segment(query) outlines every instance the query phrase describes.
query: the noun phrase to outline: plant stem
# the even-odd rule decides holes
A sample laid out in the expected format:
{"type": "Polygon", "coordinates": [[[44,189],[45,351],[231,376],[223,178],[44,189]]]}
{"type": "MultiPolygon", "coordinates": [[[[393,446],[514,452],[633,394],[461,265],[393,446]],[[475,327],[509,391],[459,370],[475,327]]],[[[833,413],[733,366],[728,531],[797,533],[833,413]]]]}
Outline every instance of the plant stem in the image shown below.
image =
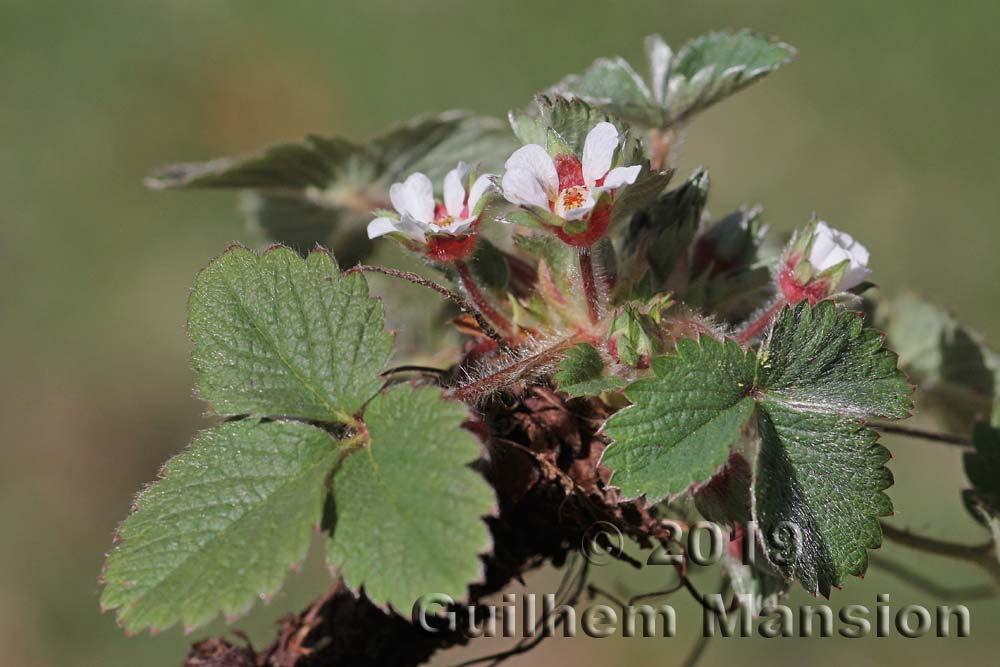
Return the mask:
{"type": "Polygon", "coordinates": [[[581,247],[579,250],[579,262],[582,284],[587,304],[588,314],[591,324],[596,324],[599,320],[599,300],[598,289],[594,272],[592,259],[589,247],[581,247]]]}
{"type": "Polygon", "coordinates": [[[652,152],[650,160],[650,168],[655,171],[661,171],[666,163],[675,138],[675,133],[672,128],[667,130],[654,130],[652,136],[652,152]]]}
{"type": "Polygon", "coordinates": [[[489,302],[478,286],[467,264],[461,260],[456,260],[453,264],[459,276],[461,283],[478,310],[490,320],[505,334],[510,335],[513,331],[513,327],[508,319],[498,312],[489,302]]]}
{"type": "Polygon", "coordinates": [[[881,432],[901,435],[959,447],[968,448],[972,446],[972,442],[969,438],[962,436],[950,434],[944,434],[921,429],[907,427],[895,425],[878,423],[868,425],[881,432]]]}
{"type": "Polygon", "coordinates": [[[360,264],[346,271],[346,273],[360,272],[369,273],[377,273],[401,279],[437,292],[456,305],[460,310],[473,316],[483,333],[497,343],[501,349],[509,349],[509,345],[504,339],[483,316],[477,308],[470,306],[462,296],[437,283],[426,279],[418,274],[379,266],[360,264]]]}
{"type": "Polygon", "coordinates": [[[950,542],[912,533],[907,530],[899,529],[884,522],[880,522],[884,538],[911,548],[936,555],[964,561],[977,565],[992,575],[996,581],[1000,582],[1000,564],[994,552],[995,548],[994,541],[990,541],[974,545],[969,545],[950,542]]]}
{"type": "Polygon", "coordinates": [[[736,338],[737,342],[742,343],[746,343],[758,335],[771,321],[774,317],[786,303],[785,299],[780,297],[777,302],[770,307],[754,321],[741,331],[736,338]]]}

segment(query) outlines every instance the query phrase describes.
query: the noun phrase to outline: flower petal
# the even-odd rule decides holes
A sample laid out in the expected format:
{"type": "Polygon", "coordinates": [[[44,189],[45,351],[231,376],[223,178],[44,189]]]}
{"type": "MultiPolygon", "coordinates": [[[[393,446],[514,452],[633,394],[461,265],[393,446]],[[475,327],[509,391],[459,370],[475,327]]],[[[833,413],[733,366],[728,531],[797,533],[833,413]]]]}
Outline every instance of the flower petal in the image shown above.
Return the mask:
{"type": "Polygon", "coordinates": [[[601,122],[591,129],[585,140],[582,159],[582,168],[584,181],[591,189],[596,181],[607,174],[611,167],[613,157],[618,144],[618,130],[614,125],[608,122],[601,122]]]}
{"type": "Polygon", "coordinates": [[[480,200],[483,196],[492,186],[492,177],[495,175],[487,174],[482,174],[476,180],[471,187],[467,202],[468,210],[470,214],[475,211],[480,200]]]}
{"type": "Polygon", "coordinates": [[[547,199],[555,196],[558,191],[558,175],[552,158],[544,148],[536,144],[528,144],[514,152],[505,164],[506,170],[523,170],[532,175],[539,184],[547,199]]]}
{"type": "Polygon", "coordinates": [[[460,217],[465,204],[465,183],[469,173],[469,166],[464,162],[459,162],[457,167],[448,172],[444,179],[443,194],[445,207],[449,215],[453,217],[460,217]]]}
{"type": "Polygon", "coordinates": [[[380,217],[372,220],[367,227],[368,238],[373,239],[398,231],[396,226],[399,220],[387,217],[380,217]]]}
{"type": "Polygon", "coordinates": [[[616,167],[608,172],[600,189],[605,190],[609,190],[619,188],[634,183],[642,170],[640,164],[627,167],[616,167]]]}
{"type": "Polygon", "coordinates": [[[433,187],[429,178],[423,173],[417,172],[412,174],[402,183],[394,183],[390,189],[390,199],[395,209],[403,216],[409,216],[415,220],[428,223],[434,220],[434,208],[433,187]]]}
{"type": "Polygon", "coordinates": [[[549,201],[545,188],[533,172],[520,168],[508,168],[502,179],[503,196],[514,205],[525,206],[536,206],[548,209],[549,201]]]}
{"type": "Polygon", "coordinates": [[[461,234],[470,227],[477,217],[471,216],[466,218],[456,220],[450,224],[442,228],[439,228],[438,233],[442,232],[454,235],[458,235],[461,234]]]}
{"type": "Polygon", "coordinates": [[[594,199],[589,197],[583,204],[564,213],[563,218],[569,221],[579,220],[585,218],[592,210],[595,207],[596,203],[594,199]]]}

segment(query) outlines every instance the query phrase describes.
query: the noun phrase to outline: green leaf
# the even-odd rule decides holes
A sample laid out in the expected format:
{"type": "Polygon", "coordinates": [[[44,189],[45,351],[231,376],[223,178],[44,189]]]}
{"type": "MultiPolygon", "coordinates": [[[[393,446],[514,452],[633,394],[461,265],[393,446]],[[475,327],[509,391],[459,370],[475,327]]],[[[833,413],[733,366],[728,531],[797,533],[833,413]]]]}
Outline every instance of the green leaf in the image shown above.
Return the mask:
{"type": "Polygon", "coordinates": [[[973,444],[975,451],[964,454],[963,461],[966,474],[974,488],[963,491],[963,498],[970,513],[979,521],[993,528],[995,532],[1000,526],[1000,430],[985,422],[976,422],[973,433],[973,444]]]}
{"type": "Polygon", "coordinates": [[[912,387],[897,367],[896,354],[882,347],[882,335],[874,329],[865,327],[859,314],[848,311],[838,312],[833,302],[823,301],[813,308],[803,301],[793,309],[785,308],[779,316],[761,353],[758,383],[768,399],[779,401],[796,410],[846,415],[862,418],[874,416],[898,418],[910,415],[912,387]]]}
{"type": "Polygon", "coordinates": [[[601,463],[614,471],[612,481],[629,500],[644,494],[651,502],[681,493],[693,485],[707,480],[726,460],[733,445],[737,443],[753,411],[754,402],[750,394],[754,377],[754,362],[752,354],[731,341],[721,344],[707,336],[696,341],[685,338],[678,343],[676,356],[654,358],[652,365],[655,376],[632,383],[624,392],[633,405],[618,412],[607,421],[603,431],[614,441],[605,451],[601,463]]]}
{"type": "MultiPolygon", "coordinates": [[[[911,387],[895,365],[895,354],[881,348],[881,335],[862,326],[856,314],[838,311],[830,301],[811,307],[805,302],[783,310],[757,358],[731,341],[721,344],[709,339],[679,341],[677,356],[653,359],[654,377],[637,381],[624,391],[634,405],[609,418],[604,430],[613,441],[602,462],[613,470],[612,482],[620,486],[626,499],[645,494],[652,501],[707,481],[723,463],[755,408],[759,447],[755,464],[753,514],[764,536],[765,551],[784,576],[798,578],[809,591],[828,594],[830,587],[840,585],[846,575],[863,573],[867,564],[866,549],[879,545],[880,535],[877,518],[891,512],[891,504],[882,491],[893,482],[884,464],[889,456],[861,420],[872,416],[899,417],[909,414],[911,387]]],[[[709,511],[728,511],[718,499],[706,505],[709,511]]]]}
{"type": "Polygon", "coordinates": [[[633,217],[624,234],[623,242],[624,266],[631,267],[631,278],[638,283],[643,273],[648,270],[651,292],[656,293],[667,288],[670,277],[680,260],[686,257],[699,226],[708,195],[709,179],[707,171],[699,168],[683,185],[660,196],[654,204],[633,217]]]}
{"type": "Polygon", "coordinates": [[[121,525],[116,546],[105,565],[102,607],[117,610],[119,623],[131,632],[164,630],[180,620],[189,630],[213,619],[220,611],[228,616],[243,614],[259,597],[268,597],[278,589],[290,567],[303,560],[315,527],[319,524],[327,491],[324,482],[340,455],[336,443],[321,429],[297,422],[260,422],[247,420],[220,425],[197,436],[189,450],[166,463],[160,480],[139,494],[133,514],[121,525]]]}
{"type": "Polygon", "coordinates": [[[965,424],[977,413],[983,414],[1000,395],[1000,355],[989,348],[981,335],[963,326],[943,309],[912,294],[905,294],[880,307],[878,320],[886,331],[889,344],[899,355],[900,366],[920,385],[921,391],[951,408],[962,411],[965,424]]]}
{"type": "Polygon", "coordinates": [[[436,389],[399,385],[373,399],[366,409],[365,420],[371,443],[345,460],[338,470],[333,483],[333,525],[327,560],[353,589],[361,588],[376,604],[385,604],[406,613],[418,598],[429,593],[443,593],[459,599],[465,596],[467,585],[482,578],[482,565],[477,557],[491,546],[490,535],[481,517],[493,511],[496,498],[487,482],[467,465],[481,454],[477,439],[460,425],[469,416],[464,405],[443,400],[436,389]]]}
{"type": "Polygon", "coordinates": [[[622,388],[625,383],[624,379],[611,375],[604,375],[605,363],[599,352],[592,345],[581,343],[567,351],[566,355],[559,365],[558,371],[554,376],[558,389],[573,397],[588,395],[596,395],[606,391],[612,391],[622,388]]]}
{"type": "Polygon", "coordinates": [[[582,74],[568,76],[554,87],[555,91],[565,91],[620,117],[627,121],[647,126],[659,127],[663,121],[663,114],[646,84],[627,61],[620,57],[598,59],[582,74]]]}
{"type": "Polygon", "coordinates": [[[371,244],[363,234],[372,209],[389,207],[388,187],[415,171],[424,171],[439,188],[445,174],[461,160],[480,165],[480,173],[498,172],[517,144],[500,121],[456,112],[418,118],[363,145],[340,138],[308,137],[301,142],[276,146],[254,155],[166,166],[145,180],[151,189],[222,188],[248,190],[254,195],[245,209],[253,224],[274,240],[308,251],[316,244],[330,244],[344,259],[359,260],[369,252],[371,244]],[[336,243],[351,243],[348,253],[336,243]]]}
{"type": "Polygon", "coordinates": [[[667,81],[665,105],[668,124],[675,124],[742,89],[781,66],[790,62],[796,55],[795,49],[787,44],[776,42],[746,29],[735,33],[715,32],[704,35],[689,42],[682,47],[672,62],[667,81]]]}
{"type": "Polygon", "coordinates": [[[754,477],[754,514],[769,558],[785,576],[797,578],[808,591],[828,596],[832,587],[841,585],[848,575],[862,575],[868,566],[867,549],[880,547],[881,533],[877,518],[891,514],[893,505],[883,491],[893,483],[892,475],[884,465],[889,458],[888,451],[875,443],[877,435],[858,420],[833,414],[802,412],[778,402],[764,401],[758,411],[757,424],[760,442],[754,477]]]}
{"type": "Polygon", "coordinates": [[[381,387],[380,373],[392,348],[392,336],[384,330],[384,309],[379,301],[369,296],[364,278],[359,274],[341,275],[331,254],[318,250],[304,260],[288,248],[274,247],[260,256],[242,247],[232,247],[201,273],[189,303],[189,332],[194,343],[193,364],[199,375],[200,394],[221,415],[293,416],[324,421],[350,422],[356,412],[381,387]]]}
{"type": "Polygon", "coordinates": [[[791,46],[773,41],[744,29],[735,33],[710,33],[685,44],[675,56],[657,34],[646,39],[646,48],[650,77],[648,81],[643,80],[629,63],[621,58],[600,58],[581,74],[568,76],[552,88],[553,92],[568,97],[576,97],[619,116],[628,122],[650,128],[666,129],[745,87],[793,59],[796,52],[791,46]]]}

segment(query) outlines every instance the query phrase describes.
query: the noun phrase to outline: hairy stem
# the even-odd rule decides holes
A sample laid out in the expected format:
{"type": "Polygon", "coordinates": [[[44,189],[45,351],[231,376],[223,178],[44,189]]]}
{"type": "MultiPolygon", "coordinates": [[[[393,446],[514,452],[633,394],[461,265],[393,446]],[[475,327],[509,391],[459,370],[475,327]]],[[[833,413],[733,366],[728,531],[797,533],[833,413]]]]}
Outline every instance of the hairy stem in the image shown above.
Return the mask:
{"type": "Polygon", "coordinates": [[[457,260],[453,263],[463,287],[481,313],[500,329],[505,334],[510,335],[514,330],[510,321],[496,310],[482,292],[479,287],[467,264],[461,260],[457,260]]]}
{"type": "Polygon", "coordinates": [[[957,435],[939,433],[922,429],[901,426],[890,424],[877,423],[868,425],[875,430],[886,433],[902,435],[913,438],[922,439],[934,442],[967,448],[971,447],[972,443],[970,439],[966,437],[957,435]]]}
{"type": "Polygon", "coordinates": [[[655,171],[661,171],[664,167],[668,159],[673,144],[675,139],[675,133],[673,129],[661,130],[653,130],[652,137],[652,149],[650,159],[650,168],[655,171]]]}
{"type": "Polygon", "coordinates": [[[589,337],[578,334],[560,340],[531,355],[515,360],[483,377],[456,388],[449,393],[452,398],[466,402],[473,402],[525,379],[529,380],[537,376],[541,371],[549,368],[568,349],[577,343],[582,342],[589,337]]]}
{"type": "Polygon", "coordinates": [[[385,267],[360,264],[350,269],[345,273],[359,272],[370,273],[377,273],[401,279],[432,290],[440,294],[453,303],[462,311],[473,316],[483,333],[496,342],[503,349],[509,349],[508,344],[486,319],[478,309],[472,306],[460,295],[439,284],[424,278],[418,274],[412,272],[402,271],[385,267]]]}
{"type": "Polygon", "coordinates": [[[782,297],[746,327],[737,335],[736,339],[739,343],[744,344],[750,341],[758,335],[764,330],[774,317],[787,303],[782,297]]]}
{"type": "Polygon", "coordinates": [[[600,308],[598,288],[594,271],[592,258],[589,247],[581,247],[579,250],[579,262],[582,284],[587,304],[588,314],[591,324],[596,324],[599,320],[599,312],[600,308]]]}

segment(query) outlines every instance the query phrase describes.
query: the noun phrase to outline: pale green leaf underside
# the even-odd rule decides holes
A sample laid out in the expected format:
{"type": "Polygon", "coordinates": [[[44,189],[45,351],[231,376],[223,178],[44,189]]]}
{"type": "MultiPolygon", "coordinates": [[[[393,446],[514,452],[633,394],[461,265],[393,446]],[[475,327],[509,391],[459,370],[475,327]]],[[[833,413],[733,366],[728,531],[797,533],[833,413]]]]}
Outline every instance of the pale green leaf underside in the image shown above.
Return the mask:
{"type": "Polygon", "coordinates": [[[798,579],[808,591],[828,596],[832,587],[841,585],[848,575],[863,575],[868,565],[867,549],[880,547],[881,533],[877,518],[891,514],[893,505],[883,491],[892,484],[892,475],[884,465],[889,457],[887,450],[875,443],[876,435],[855,419],[833,415],[797,411],[779,403],[764,401],[758,412],[758,430],[760,441],[754,480],[754,513],[770,558],[787,577],[798,579]],[[792,538],[787,525],[798,526],[798,538],[792,538]],[[780,547],[783,536],[786,547],[780,547]]]}
{"type": "Polygon", "coordinates": [[[353,589],[362,587],[373,601],[407,614],[417,599],[428,593],[443,593],[461,600],[469,584],[482,578],[482,567],[478,556],[490,547],[490,536],[482,517],[495,508],[495,496],[484,478],[467,466],[481,454],[477,439],[460,425],[469,415],[462,404],[442,400],[439,390],[399,385],[372,400],[365,412],[365,423],[371,438],[370,445],[348,457],[339,468],[333,484],[333,523],[327,560],[353,589]]]}
{"type": "Polygon", "coordinates": [[[189,331],[194,344],[193,365],[198,373],[200,394],[221,415],[293,416],[324,421],[346,421],[382,386],[379,375],[390,353],[393,338],[384,329],[384,310],[381,302],[369,296],[366,282],[360,274],[341,275],[333,258],[327,252],[317,251],[304,260],[287,248],[272,248],[260,256],[240,246],[227,251],[200,274],[189,304],[189,331]]]}
{"type": "Polygon", "coordinates": [[[899,355],[900,365],[916,380],[920,382],[921,389],[944,398],[954,399],[955,403],[972,413],[980,412],[1000,395],[1000,356],[986,344],[981,335],[963,326],[945,310],[912,294],[905,294],[880,307],[880,316],[890,345],[899,355]]]}
{"type": "Polygon", "coordinates": [[[606,391],[612,391],[623,387],[625,382],[621,377],[610,375],[604,375],[605,365],[604,360],[594,347],[585,343],[581,343],[567,351],[566,355],[559,365],[559,369],[554,378],[557,384],[558,389],[573,397],[588,395],[596,395],[606,391]]]}
{"type": "Polygon", "coordinates": [[[121,525],[118,543],[105,564],[102,607],[118,610],[119,623],[134,633],[148,628],[158,632],[180,621],[189,629],[210,621],[220,612],[231,617],[245,612],[259,597],[271,595],[278,589],[290,567],[303,559],[320,518],[327,490],[324,481],[337,462],[337,444],[321,429],[297,422],[261,422],[246,420],[222,425],[198,435],[189,450],[171,460],[162,471],[162,479],[139,495],[134,513],[121,525]]]}
{"type": "Polygon", "coordinates": [[[626,389],[626,397],[635,404],[610,417],[603,431],[614,441],[602,457],[602,464],[614,470],[612,481],[628,499],[643,495],[652,501],[680,493],[694,484],[703,482],[726,461],[731,446],[738,441],[742,428],[750,419],[755,404],[749,394],[754,378],[754,361],[752,355],[731,341],[723,344],[704,336],[698,341],[680,340],[676,356],[655,358],[653,362],[654,377],[637,381],[626,389]]]}
{"type": "Polygon", "coordinates": [[[704,35],[684,45],[675,56],[671,57],[667,48],[655,51],[658,62],[650,62],[651,75],[662,79],[645,81],[628,62],[619,57],[598,59],[582,74],[568,76],[553,88],[564,95],[576,96],[620,116],[627,121],[649,127],[667,128],[686,119],[695,113],[736,92],[790,61],[796,52],[790,45],[772,41],[745,29],[735,33],[716,32],[704,35]]]}

